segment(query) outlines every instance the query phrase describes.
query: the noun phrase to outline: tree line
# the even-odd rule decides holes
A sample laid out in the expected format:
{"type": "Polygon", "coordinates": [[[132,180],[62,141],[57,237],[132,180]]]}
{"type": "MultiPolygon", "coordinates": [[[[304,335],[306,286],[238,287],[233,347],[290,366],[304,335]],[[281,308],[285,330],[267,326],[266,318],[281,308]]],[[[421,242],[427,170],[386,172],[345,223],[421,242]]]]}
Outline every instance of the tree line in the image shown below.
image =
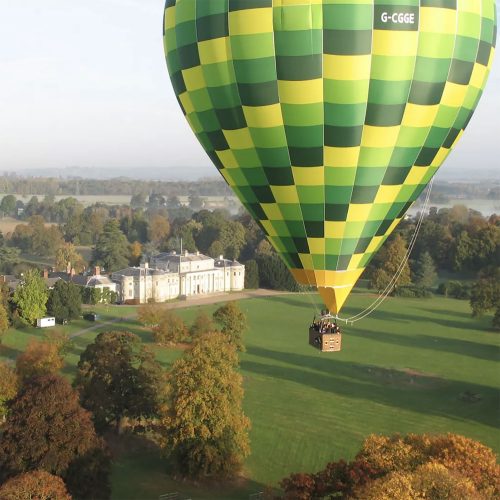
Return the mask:
{"type": "MultiPolygon", "coordinates": [[[[26,224],[20,225],[7,237],[0,237],[0,272],[23,272],[19,252],[43,256],[55,256],[55,268],[65,271],[69,262],[74,269],[98,265],[109,272],[135,265],[159,252],[184,250],[192,252],[199,251],[214,258],[222,255],[230,259],[237,259],[246,265],[246,288],[264,287],[281,290],[296,291],[300,289],[258,226],[248,214],[241,212],[234,216],[225,210],[211,210],[167,205],[163,196],[149,197],[147,206],[113,206],[95,205],[85,208],[74,200],[62,200],[54,205],[64,207],[63,221],[49,227],[41,214],[30,215],[26,224]],[[76,251],[76,246],[92,246],[92,255],[88,263],[76,251]]],[[[404,219],[373,259],[363,276],[374,290],[381,291],[391,288],[391,293],[415,297],[429,296],[432,291],[459,298],[468,298],[475,315],[491,310],[495,311],[494,326],[499,327],[499,295],[494,280],[500,266],[500,216],[483,217],[479,212],[458,205],[448,209],[431,208],[429,213],[423,217],[416,241],[408,260],[404,260],[418,222],[418,216],[404,219]],[[448,283],[437,278],[444,275],[455,276],[448,283]],[[391,282],[396,272],[400,272],[398,280],[391,282]]]]}
{"type": "Polygon", "coordinates": [[[24,197],[32,195],[47,196],[106,195],[129,195],[158,193],[165,196],[230,196],[231,192],[228,186],[221,178],[207,178],[201,179],[196,182],[179,181],[144,180],[121,177],[110,179],[55,178],[51,177],[25,177],[17,175],[0,175],[0,193],[16,193],[24,197]]]}
{"type": "Polygon", "coordinates": [[[394,295],[417,297],[429,297],[433,292],[456,298],[469,300],[473,314],[477,316],[489,311],[494,311],[493,327],[500,330],[500,217],[496,215],[484,217],[478,212],[462,206],[455,206],[449,209],[431,209],[429,214],[423,218],[413,250],[406,261],[409,245],[416,230],[418,217],[406,219],[402,222],[373,259],[363,277],[369,280],[369,285],[380,292],[388,290],[394,295]],[[452,280],[438,280],[439,275],[453,276],[452,280]],[[399,273],[398,280],[392,279],[399,273]]]}

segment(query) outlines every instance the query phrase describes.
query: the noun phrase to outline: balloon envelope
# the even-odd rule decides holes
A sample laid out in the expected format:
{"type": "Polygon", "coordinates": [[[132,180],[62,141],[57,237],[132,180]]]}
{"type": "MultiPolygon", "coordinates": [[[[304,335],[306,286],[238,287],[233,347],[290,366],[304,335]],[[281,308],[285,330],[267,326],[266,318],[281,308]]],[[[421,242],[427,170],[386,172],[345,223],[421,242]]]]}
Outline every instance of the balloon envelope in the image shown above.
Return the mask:
{"type": "Polygon", "coordinates": [[[331,312],[338,312],[365,267],[425,187],[462,134],[481,96],[492,63],[496,33],[495,0],[166,0],[164,34],[167,63],[175,93],[188,122],[216,167],[264,231],[299,283],[317,286],[331,312]]]}

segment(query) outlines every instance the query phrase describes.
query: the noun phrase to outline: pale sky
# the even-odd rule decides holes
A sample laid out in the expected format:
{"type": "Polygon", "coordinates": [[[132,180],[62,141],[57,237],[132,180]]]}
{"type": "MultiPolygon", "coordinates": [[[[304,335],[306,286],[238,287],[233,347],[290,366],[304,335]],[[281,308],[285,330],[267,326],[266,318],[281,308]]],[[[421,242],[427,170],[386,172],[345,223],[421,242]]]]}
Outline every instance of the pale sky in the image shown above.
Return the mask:
{"type": "MultiPolygon", "coordinates": [[[[63,168],[69,166],[122,168],[209,166],[210,162],[182,116],[170,85],[163,54],[162,31],[163,0],[0,0],[0,171],[15,171],[27,168],[63,168]]],[[[446,170],[469,166],[498,167],[500,151],[500,62],[497,59],[482,100],[463,138],[445,165],[446,170]]]]}

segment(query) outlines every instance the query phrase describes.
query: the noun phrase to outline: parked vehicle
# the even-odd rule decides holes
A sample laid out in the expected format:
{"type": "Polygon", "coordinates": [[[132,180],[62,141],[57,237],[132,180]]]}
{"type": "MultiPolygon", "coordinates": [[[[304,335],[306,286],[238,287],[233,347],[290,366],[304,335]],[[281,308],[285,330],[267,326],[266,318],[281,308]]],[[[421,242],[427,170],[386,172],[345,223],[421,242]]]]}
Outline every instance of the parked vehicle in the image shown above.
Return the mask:
{"type": "Polygon", "coordinates": [[[55,326],[56,322],[55,317],[44,317],[46,318],[41,318],[37,319],[37,327],[40,328],[46,328],[55,326]]]}
{"type": "Polygon", "coordinates": [[[83,316],[84,319],[90,321],[96,321],[99,319],[99,315],[97,313],[93,312],[87,312],[89,313],[85,313],[83,316]]]}

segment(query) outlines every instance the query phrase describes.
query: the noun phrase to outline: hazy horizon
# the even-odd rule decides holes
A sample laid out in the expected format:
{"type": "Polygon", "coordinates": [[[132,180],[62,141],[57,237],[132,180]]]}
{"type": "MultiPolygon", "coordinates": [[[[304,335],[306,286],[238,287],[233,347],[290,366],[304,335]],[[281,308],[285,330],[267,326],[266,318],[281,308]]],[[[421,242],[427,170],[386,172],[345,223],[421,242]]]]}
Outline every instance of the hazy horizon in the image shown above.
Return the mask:
{"type": "MultiPolygon", "coordinates": [[[[85,3],[64,3],[59,0],[47,0],[42,4],[33,0],[3,5],[0,23],[0,66],[2,73],[0,100],[2,119],[0,123],[0,171],[17,172],[38,169],[180,169],[183,176],[201,169],[218,174],[183,118],[171,87],[164,59],[162,37],[163,0],[89,0],[85,3]]],[[[445,164],[443,172],[481,167],[485,169],[497,169],[500,150],[498,138],[500,102],[500,65],[495,63],[482,100],[464,136],[445,164]]]]}

